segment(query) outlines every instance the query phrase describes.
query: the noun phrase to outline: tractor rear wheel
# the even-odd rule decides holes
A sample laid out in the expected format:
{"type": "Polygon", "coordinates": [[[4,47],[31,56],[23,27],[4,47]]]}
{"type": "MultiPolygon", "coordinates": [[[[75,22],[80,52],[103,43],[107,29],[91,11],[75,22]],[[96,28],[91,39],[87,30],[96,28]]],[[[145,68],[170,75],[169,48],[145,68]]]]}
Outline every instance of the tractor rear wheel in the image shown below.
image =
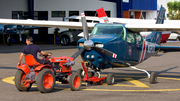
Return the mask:
{"type": "Polygon", "coordinates": [[[72,91],[76,91],[80,89],[81,85],[81,77],[77,74],[73,74],[70,76],[69,85],[69,86],[72,91]]]}
{"type": "Polygon", "coordinates": [[[32,84],[33,83],[24,83],[26,74],[21,70],[20,69],[18,70],[17,71],[15,75],[15,84],[16,88],[20,91],[27,91],[31,88],[32,84]]]}
{"type": "Polygon", "coordinates": [[[55,76],[53,71],[49,69],[42,69],[44,70],[40,71],[37,77],[37,86],[38,90],[42,93],[46,93],[50,92],[54,89],[55,83],[55,76]]]}

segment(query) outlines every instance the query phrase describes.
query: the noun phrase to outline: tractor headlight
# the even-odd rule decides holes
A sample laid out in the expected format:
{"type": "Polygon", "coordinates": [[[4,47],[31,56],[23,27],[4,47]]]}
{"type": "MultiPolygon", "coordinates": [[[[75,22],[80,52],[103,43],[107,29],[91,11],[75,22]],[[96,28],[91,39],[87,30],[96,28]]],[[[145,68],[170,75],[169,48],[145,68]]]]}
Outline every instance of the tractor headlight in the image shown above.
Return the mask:
{"type": "Polygon", "coordinates": [[[80,47],[84,47],[84,43],[79,43],[78,46],[80,47]]]}
{"type": "Polygon", "coordinates": [[[94,47],[104,47],[104,45],[100,43],[98,43],[94,45],[96,46],[94,47]]]}

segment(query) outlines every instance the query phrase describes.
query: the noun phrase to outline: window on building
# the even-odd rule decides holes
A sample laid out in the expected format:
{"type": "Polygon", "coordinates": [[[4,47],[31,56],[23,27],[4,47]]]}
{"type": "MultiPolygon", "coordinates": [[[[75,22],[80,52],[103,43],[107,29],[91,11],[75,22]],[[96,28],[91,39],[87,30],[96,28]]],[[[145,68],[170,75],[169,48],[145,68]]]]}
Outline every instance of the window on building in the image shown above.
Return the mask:
{"type": "MultiPolygon", "coordinates": [[[[96,11],[84,11],[86,17],[87,16],[93,16],[98,17],[98,15],[96,11]]],[[[105,11],[107,16],[110,17],[110,11],[105,11]]],[[[93,22],[89,20],[88,20],[86,21],[89,22],[93,22]]],[[[95,22],[100,23],[97,21],[93,21],[95,22]]]]}
{"type": "Polygon", "coordinates": [[[66,16],[66,12],[64,11],[53,11],[51,13],[53,18],[54,17],[65,17],[66,16]]]}
{"type": "Polygon", "coordinates": [[[12,11],[12,19],[28,19],[29,15],[28,12],[20,11],[12,11]]]}
{"type": "MultiPolygon", "coordinates": [[[[69,17],[72,16],[79,16],[79,11],[69,11],[69,17]]],[[[78,22],[80,21],[77,19],[69,19],[69,21],[78,22]]]]}
{"type": "Polygon", "coordinates": [[[23,11],[12,11],[12,19],[23,19],[23,11]]]}
{"type": "MultiPolygon", "coordinates": [[[[88,16],[96,16],[97,17],[98,16],[96,11],[85,11],[85,15],[88,16]]],[[[108,17],[110,17],[110,11],[105,11],[108,17]]]]}
{"type": "Polygon", "coordinates": [[[146,18],[146,12],[142,12],[142,15],[145,20],[146,18]]]}

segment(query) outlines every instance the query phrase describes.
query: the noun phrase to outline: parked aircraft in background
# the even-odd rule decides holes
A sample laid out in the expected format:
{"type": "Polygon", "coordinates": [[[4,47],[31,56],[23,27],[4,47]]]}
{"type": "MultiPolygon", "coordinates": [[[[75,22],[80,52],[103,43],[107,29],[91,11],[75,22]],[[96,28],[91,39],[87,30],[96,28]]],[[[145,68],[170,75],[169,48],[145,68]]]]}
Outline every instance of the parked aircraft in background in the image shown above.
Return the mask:
{"type": "Polygon", "coordinates": [[[7,34],[7,44],[10,46],[12,43],[12,35],[15,34],[19,34],[19,40],[22,41],[22,34],[29,34],[29,30],[32,29],[36,29],[41,28],[43,27],[31,26],[17,25],[8,25],[10,24],[6,25],[0,24],[0,34],[7,34]]]}

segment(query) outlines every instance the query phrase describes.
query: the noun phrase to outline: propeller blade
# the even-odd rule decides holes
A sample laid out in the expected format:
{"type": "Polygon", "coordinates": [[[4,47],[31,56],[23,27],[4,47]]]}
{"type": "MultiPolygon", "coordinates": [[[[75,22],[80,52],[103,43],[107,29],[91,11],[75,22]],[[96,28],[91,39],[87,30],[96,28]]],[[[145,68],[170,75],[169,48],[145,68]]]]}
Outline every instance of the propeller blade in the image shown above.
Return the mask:
{"type": "Polygon", "coordinates": [[[104,49],[97,47],[93,47],[91,48],[98,52],[102,53],[108,56],[115,58],[117,58],[117,54],[114,53],[105,49],[104,49]]]}
{"type": "Polygon", "coordinates": [[[84,37],[86,40],[89,40],[88,29],[86,20],[85,16],[83,16],[81,17],[82,25],[83,29],[84,37]]]}
{"type": "Polygon", "coordinates": [[[74,60],[84,51],[84,48],[81,49],[75,53],[75,54],[71,56],[74,60]]]}

